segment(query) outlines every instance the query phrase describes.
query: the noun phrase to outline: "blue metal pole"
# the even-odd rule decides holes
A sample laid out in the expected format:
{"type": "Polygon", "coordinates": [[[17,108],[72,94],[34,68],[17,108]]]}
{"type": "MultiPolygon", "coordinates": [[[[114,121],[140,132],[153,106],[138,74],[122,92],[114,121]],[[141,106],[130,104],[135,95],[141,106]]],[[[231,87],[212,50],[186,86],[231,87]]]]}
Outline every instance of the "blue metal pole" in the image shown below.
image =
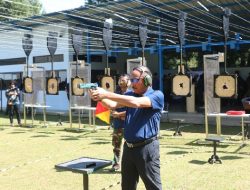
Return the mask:
{"type": "Polygon", "coordinates": [[[88,64],[91,64],[91,55],[89,47],[90,41],[90,35],[88,31],[87,34],[87,41],[86,45],[87,43],[86,47],[87,61],[88,64]]]}
{"type": "Polygon", "coordinates": [[[159,20],[158,31],[159,29],[158,42],[158,65],[159,69],[158,67],[159,71],[159,88],[162,92],[163,90],[163,69],[164,71],[163,62],[163,58],[162,51],[163,53],[161,42],[162,41],[161,36],[161,27],[160,22],[159,20]]]}

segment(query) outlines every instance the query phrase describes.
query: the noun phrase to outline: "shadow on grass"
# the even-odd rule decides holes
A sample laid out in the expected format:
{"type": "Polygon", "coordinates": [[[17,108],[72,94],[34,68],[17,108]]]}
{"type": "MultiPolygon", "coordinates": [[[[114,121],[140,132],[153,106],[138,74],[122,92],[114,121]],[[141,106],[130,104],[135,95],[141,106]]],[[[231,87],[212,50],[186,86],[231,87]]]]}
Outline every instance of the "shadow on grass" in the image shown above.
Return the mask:
{"type": "Polygon", "coordinates": [[[173,154],[177,155],[190,153],[187,151],[173,151],[171,152],[166,153],[168,154],[172,154],[173,156],[173,154]]]}
{"type": "Polygon", "coordinates": [[[64,135],[60,136],[62,137],[61,140],[71,140],[69,139],[76,140],[80,140],[82,138],[86,138],[87,135],[92,133],[85,133],[87,134],[82,134],[78,136],[74,136],[64,135]]]}
{"type": "MultiPolygon", "coordinates": [[[[77,137],[82,138],[90,137],[91,136],[87,136],[93,133],[91,132],[87,132],[84,134],[82,134],[77,137]]],[[[91,138],[93,138],[92,135],[91,138]]]]}
{"type": "Polygon", "coordinates": [[[107,167],[99,170],[94,173],[97,174],[109,174],[107,175],[114,174],[121,174],[121,171],[120,170],[116,171],[110,171],[110,168],[107,168],[108,166],[107,167]]]}
{"type": "MultiPolygon", "coordinates": [[[[200,142],[204,142],[199,139],[194,139],[196,140],[193,140],[185,144],[185,145],[196,146],[204,146],[204,144],[200,142]]],[[[207,144],[207,143],[206,142],[206,144],[207,144]]]]}
{"type": "Polygon", "coordinates": [[[48,135],[33,135],[35,136],[31,136],[31,138],[35,138],[46,137],[51,137],[48,135]]]}
{"type": "Polygon", "coordinates": [[[103,144],[109,144],[110,142],[111,141],[106,142],[108,141],[102,141],[98,142],[94,142],[89,144],[98,144],[96,145],[103,144]]]}
{"type": "Polygon", "coordinates": [[[243,159],[243,157],[235,156],[221,156],[220,159],[223,160],[230,160],[243,159]]]}
{"type": "Polygon", "coordinates": [[[81,140],[77,137],[74,137],[70,136],[72,137],[61,138],[60,140],[68,141],[73,140],[81,140]]]}
{"type": "Polygon", "coordinates": [[[88,132],[89,133],[93,133],[93,132],[86,129],[72,128],[67,128],[63,129],[57,130],[63,132],[78,133],[88,132]]]}
{"type": "Polygon", "coordinates": [[[40,126],[38,125],[32,125],[26,124],[28,125],[22,125],[21,128],[25,128],[29,129],[38,128],[40,126]]]}
{"type": "Polygon", "coordinates": [[[189,163],[199,165],[203,165],[207,163],[207,161],[194,160],[190,160],[192,161],[189,161],[189,163]]]}
{"type": "Polygon", "coordinates": [[[17,134],[26,133],[23,131],[14,131],[16,132],[7,133],[10,134],[17,134]]]}
{"type": "Polygon", "coordinates": [[[54,134],[56,133],[50,132],[38,132],[36,133],[48,134],[54,134]]]}
{"type": "Polygon", "coordinates": [[[234,152],[235,153],[237,153],[242,149],[248,145],[245,144],[241,144],[243,145],[239,145],[241,146],[237,148],[234,152]]]}

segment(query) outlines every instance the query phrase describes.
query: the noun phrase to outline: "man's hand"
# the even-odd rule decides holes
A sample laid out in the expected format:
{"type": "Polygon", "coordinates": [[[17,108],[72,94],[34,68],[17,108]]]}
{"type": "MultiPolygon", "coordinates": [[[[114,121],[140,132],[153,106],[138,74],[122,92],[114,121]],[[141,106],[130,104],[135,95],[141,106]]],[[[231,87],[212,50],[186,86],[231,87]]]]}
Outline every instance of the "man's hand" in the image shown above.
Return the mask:
{"type": "Polygon", "coordinates": [[[99,101],[105,98],[106,98],[108,92],[102,88],[98,87],[95,89],[89,89],[90,96],[92,100],[97,101],[99,101]]]}
{"type": "Polygon", "coordinates": [[[126,111],[121,112],[113,111],[112,110],[111,115],[115,118],[119,118],[117,119],[125,120],[126,112],[126,111]]]}
{"type": "Polygon", "coordinates": [[[116,111],[112,111],[111,114],[114,118],[119,118],[120,117],[120,113],[116,111]]]}

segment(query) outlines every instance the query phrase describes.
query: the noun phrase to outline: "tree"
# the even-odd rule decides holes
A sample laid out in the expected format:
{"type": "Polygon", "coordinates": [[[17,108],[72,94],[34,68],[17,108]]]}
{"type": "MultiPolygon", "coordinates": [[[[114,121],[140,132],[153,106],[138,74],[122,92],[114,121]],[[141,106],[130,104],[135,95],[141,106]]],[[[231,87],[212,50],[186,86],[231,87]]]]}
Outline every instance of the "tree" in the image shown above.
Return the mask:
{"type": "Polygon", "coordinates": [[[7,21],[12,19],[13,18],[17,18],[30,17],[34,15],[38,15],[42,13],[42,4],[38,1],[40,0],[0,0],[0,11],[1,9],[0,21],[7,21]]]}

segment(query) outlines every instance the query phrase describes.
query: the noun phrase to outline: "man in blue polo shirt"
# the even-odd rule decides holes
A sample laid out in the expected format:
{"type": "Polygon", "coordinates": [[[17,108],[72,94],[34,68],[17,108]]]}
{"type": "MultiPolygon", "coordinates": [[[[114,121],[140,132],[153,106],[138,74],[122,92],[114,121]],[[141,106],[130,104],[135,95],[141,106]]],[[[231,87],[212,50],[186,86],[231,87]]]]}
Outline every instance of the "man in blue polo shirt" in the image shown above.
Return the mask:
{"type": "Polygon", "coordinates": [[[159,131],[161,112],[164,107],[164,94],[160,91],[156,91],[151,88],[152,84],[152,75],[149,69],[144,66],[140,66],[133,69],[131,75],[131,86],[134,91],[129,92],[124,95],[121,95],[109,92],[101,88],[97,88],[96,90],[90,90],[91,98],[96,101],[102,101],[103,105],[111,109],[115,109],[119,107],[126,107],[126,112],[124,134],[125,141],[123,151],[121,172],[122,174],[122,190],[136,190],[139,179],[140,176],[147,190],[161,190],[162,188],[160,176],[160,160],[158,135],[159,131]]]}

